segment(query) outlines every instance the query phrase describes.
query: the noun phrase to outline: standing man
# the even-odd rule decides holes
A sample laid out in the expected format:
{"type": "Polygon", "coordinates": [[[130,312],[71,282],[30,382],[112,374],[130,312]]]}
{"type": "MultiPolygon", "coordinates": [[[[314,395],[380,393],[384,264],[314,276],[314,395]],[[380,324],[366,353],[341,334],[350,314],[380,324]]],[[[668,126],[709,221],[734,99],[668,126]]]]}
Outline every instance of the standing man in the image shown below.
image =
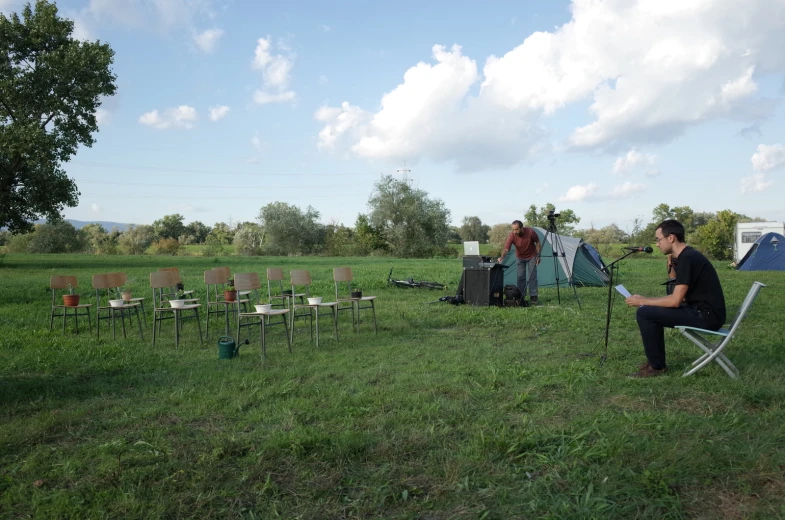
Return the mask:
{"type": "Polygon", "coordinates": [[[538,236],[534,229],[530,227],[524,227],[520,220],[514,220],[511,226],[511,232],[508,236],[498,262],[501,263],[513,244],[514,245],[517,262],[517,286],[521,293],[522,302],[526,298],[527,284],[532,305],[536,305],[538,300],[537,266],[540,260],[539,254],[541,247],[538,236]]]}
{"type": "Polygon", "coordinates": [[[648,362],[640,366],[638,372],[629,375],[638,378],[658,376],[667,371],[664,340],[664,327],[671,327],[682,325],[716,331],[722,327],[726,318],[725,300],[716,270],[704,255],[684,243],[685,231],[683,225],[675,220],[666,220],[659,225],[655,232],[657,246],[663,254],[670,255],[671,263],[675,270],[675,279],[673,292],[667,296],[648,298],[633,294],[625,300],[628,305],[638,307],[636,316],[648,362]]]}

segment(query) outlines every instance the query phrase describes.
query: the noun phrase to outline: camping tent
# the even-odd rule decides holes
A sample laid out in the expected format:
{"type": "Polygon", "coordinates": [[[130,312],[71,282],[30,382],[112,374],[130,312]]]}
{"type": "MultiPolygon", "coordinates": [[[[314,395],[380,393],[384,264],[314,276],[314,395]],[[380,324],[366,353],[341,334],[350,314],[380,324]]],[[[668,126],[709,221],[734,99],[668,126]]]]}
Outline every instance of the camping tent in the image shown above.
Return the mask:
{"type": "Polygon", "coordinates": [[[771,270],[785,270],[785,241],[785,237],[780,234],[771,232],[763,235],[756,240],[748,252],[738,264],[737,269],[748,271],[771,270]]]}
{"type": "MultiPolygon", "coordinates": [[[[556,240],[556,236],[542,228],[534,227],[536,232],[543,246],[540,265],[537,270],[537,280],[540,287],[555,286],[557,273],[560,287],[567,287],[571,281],[578,286],[605,286],[609,280],[607,273],[603,271],[604,263],[596,249],[581,239],[562,235],[558,235],[562,247],[556,250],[563,249],[565,256],[554,257],[552,241],[556,240]],[[572,279],[566,274],[571,273],[572,279]]],[[[504,285],[517,285],[517,273],[514,245],[503,260],[503,264],[510,267],[505,270],[504,285]]]]}

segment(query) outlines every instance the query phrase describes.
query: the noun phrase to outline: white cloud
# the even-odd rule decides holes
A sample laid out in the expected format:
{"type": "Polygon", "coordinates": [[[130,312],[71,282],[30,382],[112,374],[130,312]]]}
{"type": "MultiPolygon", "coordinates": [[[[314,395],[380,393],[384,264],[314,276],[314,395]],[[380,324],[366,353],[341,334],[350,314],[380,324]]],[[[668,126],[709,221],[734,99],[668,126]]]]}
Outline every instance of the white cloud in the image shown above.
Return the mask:
{"type": "Polygon", "coordinates": [[[95,203],[92,203],[91,208],[94,213],[100,214],[102,210],[102,208],[99,204],[95,203]]]}
{"type": "Polygon", "coordinates": [[[98,108],[95,114],[97,125],[101,126],[109,122],[110,116],[110,112],[102,108],[98,108]]]}
{"type": "Polygon", "coordinates": [[[577,202],[587,200],[595,197],[598,187],[595,183],[591,183],[587,185],[576,185],[569,188],[564,196],[559,198],[559,202],[577,202]]]}
{"type": "Polygon", "coordinates": [[[785,164],[785,147],[781,144],[767,145],[759,144],[756,151],[751,158],[754,172],[765,172],[779,167],[785,164]]]}
{"type": "Polygon", "coordinates": [[[636,150],[632,149],[625,156],[617,158],[614,164],[613,170],[613,174],[618,175],[623,175],[641,167],[646,168],[647,171],[656,165],[656,155],[649,153],[642,153],[636,150]]]}
{"type": "Polygon", "coordinates": [[[741,194],[762,192],[772,186],[773,186],[774,182],[767,179],[766,175],[762,173],[758,173],[742,178],[740,182],[741,183],[741,194]]]}
{"type": "Polygon", "coordinates": [[[218,106],[209,107],[209,117],[211,121],[215,122],[221,119],[227,115],[230,110],[230,107],[223,105],[218,106]]]}
{"type": "Polygon", "coordinates": [[[197,119],[196,110],[192,107],[185,105],[177,107],[166,109],[163,113],[159,113],[157,109],[148,112],[139,117],[138,121],[142,124],[154,127],[159,129],[176,128],[184,128],[189,129],[193,127],[197,119]]]}
{"type": "MultiPolygon", "coordinates": [[[[671,140],[691,126],[726,116],[745,121],[770,115],[775,104],[762,98],[757,85],[760,77],[781,78],[785,70],[785,54],[776,51],[785,45],[785,1],[748,0],[740,11],[737,0],[696,0],[689,2],[654,0],[573,0],[571,20],[549,32],[536,32],[504,55],[488,57],[480,73],[474,59],[462,55],[460,47],[433,46],[433,62],[416,64],[406,71],[401,82],[382,96],[380,108],[372,112],[347,100],[340,105],[365,114],[336,141],[336,121],[324,121],[318,146],[329,149],[322,137],[333,139],[333,144],[359,156],[394,160],[428,158],[438,161],[454,160],[462,170],[485,169],[516,164],[542,149],[548,116],[572,105],[588,105],[589,123],[573,129],[567,141],[569,147],[615,150],[671,140]]],[[[643,172],[650,176],[660,173],[653,165],[643,172]]]]}
{"type": "Polygon", "coordinates": [[[296,96],[295,92],[291,91],[287,91],[278,93],[271,93],[261,90],[256,90],[253,94],[253,99],[255,103],[261,105],[271,103],[285,102],[294,100],[296,96]]]}
{"type": "Polygon", "coordinates": [[[225,32],[221,29],[208,29],[201,33],[193,35],[193,38],[198,47],[205,53],[211,53],[215,48],[219,40],[225,32]]]}
{"type": "Polygon", "coordinates": [[[254,134],[254,135],[251,139],[251,143],[252,145],[257,151],[261,151],[262,147],[262,142],[258,135],[259,134],[254,134]]]}
{"type": "MultiPolygon", "coordinates": [[[[252,64],[252,68],[262,71],[263,79],[263,88],[255,91],[253,97],[257,104],[292,101],[296,96],[295,92],[287,89],[293,64],[293,56],[273,53],[272,49],[271,37],[258,38],[252,64]]],[[[278,48],[288,52],[288,47],[279,41],[278,48]]]]}
{"type": "Polygon", "coordinates": [[[638,183],[626,182],[622,184],[615,186],[609,194],[609,198],[616,198],[614,199],[626,198],[635,193],[638,193],[646,189],[646,184],[638,183]]]}

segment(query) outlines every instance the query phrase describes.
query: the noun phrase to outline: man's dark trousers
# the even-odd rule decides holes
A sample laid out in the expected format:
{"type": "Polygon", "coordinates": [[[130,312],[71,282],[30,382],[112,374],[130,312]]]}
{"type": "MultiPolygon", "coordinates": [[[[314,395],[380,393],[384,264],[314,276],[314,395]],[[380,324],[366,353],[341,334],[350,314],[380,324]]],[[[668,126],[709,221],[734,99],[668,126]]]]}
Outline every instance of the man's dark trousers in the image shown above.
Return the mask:
{"type": "Polygon", "coordinates": [[[526,259],[522,259],[516,258],[517,262],[517,285],[521,293],[521,298],[525,300],[527,293],[527,285],[528,287],[528,292],[530,297],[538,297],[537,263],[537,256],[526,259]]]}
{"type": "Polygon", "coordinates": [[[670,308],[644,305],[637,309],[636,318],[640,330],[647,359],[653,369],[663,369],[666,365],[664,334],[664,327],[686,326],[712,330],[718,330],[722,325],[710,311],[702,310],[686,305],[682,305],[677,308],[670,308]]]}

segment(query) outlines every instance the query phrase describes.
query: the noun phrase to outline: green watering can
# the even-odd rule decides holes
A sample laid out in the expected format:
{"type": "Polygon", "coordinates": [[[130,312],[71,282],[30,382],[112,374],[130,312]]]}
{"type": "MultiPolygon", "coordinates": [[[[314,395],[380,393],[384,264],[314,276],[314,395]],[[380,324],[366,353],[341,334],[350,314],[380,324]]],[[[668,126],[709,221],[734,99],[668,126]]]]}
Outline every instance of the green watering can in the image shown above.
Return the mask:
{"type": "Polygon", "coordinates": [[[233,338],[228,336],[221,336],[218,340],[218,348],[219,360],[224,359],[230,359],[239,356],[239,349],[241,344],[250,344],[248,339],[238,345],[233,338]]]}

